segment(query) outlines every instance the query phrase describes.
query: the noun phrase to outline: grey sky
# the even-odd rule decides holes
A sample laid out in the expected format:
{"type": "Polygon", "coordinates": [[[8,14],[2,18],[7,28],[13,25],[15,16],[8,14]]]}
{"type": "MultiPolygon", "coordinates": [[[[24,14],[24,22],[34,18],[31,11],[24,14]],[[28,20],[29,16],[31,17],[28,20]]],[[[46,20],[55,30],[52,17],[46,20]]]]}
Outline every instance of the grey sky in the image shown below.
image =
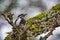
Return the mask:
{"type": "Polygon", "coordinates": [[[59,30],[60,32],[60,27],[57,27],[59,28],[55,28],[57,29],[53,31],[53,35],[52,35],[46,40],[60,40],[60,34],[59,30]]]}

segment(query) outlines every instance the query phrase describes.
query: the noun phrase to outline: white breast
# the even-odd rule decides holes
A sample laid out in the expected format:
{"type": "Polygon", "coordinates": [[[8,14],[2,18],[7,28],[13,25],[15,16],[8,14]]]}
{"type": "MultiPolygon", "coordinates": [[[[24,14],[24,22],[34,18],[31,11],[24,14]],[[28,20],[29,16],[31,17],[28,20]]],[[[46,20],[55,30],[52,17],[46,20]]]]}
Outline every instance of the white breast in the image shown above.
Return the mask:
{"type": "Polygon", "coordinates": [[[18,26],[19,24],[21,19],[19,18],[16,23],[18,26]]]}

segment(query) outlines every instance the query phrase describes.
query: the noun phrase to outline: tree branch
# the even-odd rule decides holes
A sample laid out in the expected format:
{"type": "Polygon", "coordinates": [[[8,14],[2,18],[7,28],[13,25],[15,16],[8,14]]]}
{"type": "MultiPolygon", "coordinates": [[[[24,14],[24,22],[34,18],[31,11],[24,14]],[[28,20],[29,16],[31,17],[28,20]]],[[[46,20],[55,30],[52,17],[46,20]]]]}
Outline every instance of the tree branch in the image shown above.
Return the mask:
{"type": "Polygon", "coordinates": [[[1,15],[5,18],[5,20],[9,21],[7,22],[10,23],[10,22],[6,16],[6,15],[2,13],[1,15]]]}
{"type": "Polygon", "coordinates": [[[1,16],[3,16],[8,23],[14,28],[16,29],[18,33],[20,33],[18,29],[17,28],[17,24],[16,26],[13,22],[12,24],[11,22],[8,18],[6,14],[2,13],[1,12],[1,16]]]}

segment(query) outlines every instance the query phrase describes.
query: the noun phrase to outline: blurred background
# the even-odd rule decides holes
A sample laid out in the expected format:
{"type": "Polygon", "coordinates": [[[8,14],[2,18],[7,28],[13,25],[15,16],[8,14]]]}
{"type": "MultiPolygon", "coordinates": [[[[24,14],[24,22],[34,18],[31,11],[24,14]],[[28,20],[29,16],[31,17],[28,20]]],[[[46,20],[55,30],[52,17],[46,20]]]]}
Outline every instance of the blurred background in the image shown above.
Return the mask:
{"type": "MultiPolygon", "coordinates": [[[[30,18],[35,16],[41,12],[49,10],[51,7],[52,9],[52,5],[53,6],[60,2],[60,0],[12,0],[14,1],[10,0],[0,0],[0,11],[2,12],[6,10],[7,8],[12,2],[16,4],[15,5],[13,9],[12,7],[11,13],[14,13],[14,18],[16,18],[19,14],[23,13],[27,13],[28,15],[27,14],[26,19],[30,18]]],[[[4,40],[4,38],[8,35],[5,33],[12,31],[11,27],[12,28],[9,24],[8,24],[6,20],[0,17],[0,40],[4,40]]],[[[57,29],[53,31],[53,35],[52,35],[46,40],[60,40],[60,31],[59,33],[60,28],[58,27],[59,28],[55,28],[57,29]]],[[[37,37],[37,39],[38,39],[38,38],[37,37]]]]}

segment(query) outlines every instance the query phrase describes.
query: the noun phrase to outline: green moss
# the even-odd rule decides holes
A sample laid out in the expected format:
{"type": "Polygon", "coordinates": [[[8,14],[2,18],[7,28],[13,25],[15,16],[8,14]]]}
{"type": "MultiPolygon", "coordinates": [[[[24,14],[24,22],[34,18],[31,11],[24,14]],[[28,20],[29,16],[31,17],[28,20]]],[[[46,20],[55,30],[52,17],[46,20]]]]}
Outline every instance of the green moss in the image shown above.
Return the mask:
{"type": "Polygon", "coordinates": [[[60,3],[58,3],[58,4],[52,7],[51,10],[60,10],[60,3]]]}
{"type": "Polygon", "coordinates": [[[6,33],[8,34],[7,37],[6,36],[4,40],[11,40],[11,32],[6,33]]]}
{"type": "MultiPolygon", "coordinates": [[[[50,16],[50,13],[53,13],[51,12],[55,13],[60,10],[60,3],[59,3],[55,6],[54,6],[49,10],[45,12],[43,12],[34,17],[28,19],[26,23],[26,25],[30,25],[32,21],[36,20],[40,20],[46,17],[45,14],[46,16],[46,14],[50,16]]],[[[36,24],[38,23],[35,24],[34,23],[30,29],[31,31],[35,33],[39,31],[39,28],[41,24],[40,23],[36,24]]]]}

